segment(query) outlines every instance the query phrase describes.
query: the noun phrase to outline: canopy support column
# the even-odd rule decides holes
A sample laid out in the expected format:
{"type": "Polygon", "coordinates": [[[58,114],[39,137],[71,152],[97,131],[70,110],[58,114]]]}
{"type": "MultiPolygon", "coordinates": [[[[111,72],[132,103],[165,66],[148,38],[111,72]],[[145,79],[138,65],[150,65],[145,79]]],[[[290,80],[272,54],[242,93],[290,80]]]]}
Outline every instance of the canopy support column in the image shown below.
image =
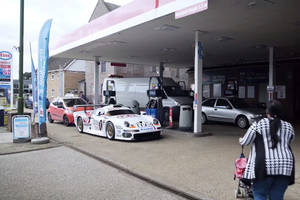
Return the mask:
{"type": "Polygon", "coordinates": [[[274,68],[274,64],[273,66],[274,60],[274,47],[269,47],[269,84],[267,88],[268,94],[268,98],[269,102],[273,100],[274,98],[274,88],[273,77],[274,71],[273,73],[274,68]]]}
{"type": "Polygon", "coordinates": [[[99,68],[100,62],[99,57],[95,57],[94,73],[94,104],[99,104],[100,102],[99,87],[100,83],[99,82],[99,68]]]}
{"type": "Polygon", "coordinates": [[[203,65],[202,46],[200,41],[199,40],[199,31],[195,31],[195,50],[194,69],[195,82],[194,97],[194,134],[201,134],[202,132],[202,124],[201,120],[202,114],[202,83],[203,65]]]}

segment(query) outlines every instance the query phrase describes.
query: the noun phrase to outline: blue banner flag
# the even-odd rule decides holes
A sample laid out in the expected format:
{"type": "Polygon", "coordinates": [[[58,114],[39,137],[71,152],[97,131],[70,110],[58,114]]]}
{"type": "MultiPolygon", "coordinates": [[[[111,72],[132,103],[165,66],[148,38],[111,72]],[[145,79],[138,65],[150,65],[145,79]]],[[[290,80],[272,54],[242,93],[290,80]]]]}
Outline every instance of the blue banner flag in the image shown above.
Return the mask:
{"type": "Polygon", "coordinates": [[[38,101],[39,123],[39,132],[40,136],[42,136],[46,135],[46,104],[47,86],[48,68],[49,48],[48,49],[49,41],[50,29],[51,27],[52,19],[48,19],[44,24],[40,32],[39,40],[38,57],[38,101]]]}
{"type": "Polygon", "coordinates": [[[34,114],[38,112],[38,108],[37,95],[37,80],[35,68],[34,63],[32,56],[31,44],[30,43],[30,48],[31,64],[31,71],[32,87],[32,91],[33,103],[32,101],[33,110],[34,114]]]}

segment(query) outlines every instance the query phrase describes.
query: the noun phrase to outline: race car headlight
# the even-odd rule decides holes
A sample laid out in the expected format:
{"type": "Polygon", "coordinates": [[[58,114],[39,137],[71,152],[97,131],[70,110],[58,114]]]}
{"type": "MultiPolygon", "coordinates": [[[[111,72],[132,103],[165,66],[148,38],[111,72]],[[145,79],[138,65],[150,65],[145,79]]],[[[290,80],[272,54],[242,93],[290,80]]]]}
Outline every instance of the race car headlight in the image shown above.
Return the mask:
{"type": "Polygon", "coordinates": [[[125,127],[129,127],[130,126],[129,122],[125,121],[124,124],[125,127]]]}
{"type": "Polygon", "coordinates": [[[157,119],[153,119],[153,124],[156,125],[160,125],[159,121],[157,119]]]}

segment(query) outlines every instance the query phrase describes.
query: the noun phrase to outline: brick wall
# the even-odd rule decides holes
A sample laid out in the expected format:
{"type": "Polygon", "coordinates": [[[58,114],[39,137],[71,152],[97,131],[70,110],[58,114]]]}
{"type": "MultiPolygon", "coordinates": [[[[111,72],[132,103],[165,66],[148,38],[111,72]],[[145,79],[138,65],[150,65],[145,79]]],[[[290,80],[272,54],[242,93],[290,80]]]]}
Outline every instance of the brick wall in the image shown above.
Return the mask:
{"type": "Polygon", "coordinates": [[[85,79],[85,73],[83,72],[65,71],[64,74],[64,94],[72,92],[71,93],[75,92],[75,94],[78,94],[79,86],[79,81],[81,81],[85,79]]]}

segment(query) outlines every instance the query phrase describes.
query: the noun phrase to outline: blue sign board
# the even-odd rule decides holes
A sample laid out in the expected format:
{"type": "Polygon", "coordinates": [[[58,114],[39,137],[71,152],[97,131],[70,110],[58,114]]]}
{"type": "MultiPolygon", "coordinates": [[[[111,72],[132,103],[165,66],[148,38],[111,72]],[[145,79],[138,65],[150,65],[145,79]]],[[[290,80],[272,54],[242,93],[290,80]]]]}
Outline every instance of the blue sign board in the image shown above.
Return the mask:
{"type": "Polygon", "coordinates": [[[13,140],[24,139],[30,139],[30,117],[26,115],[16,115],[12,117],[13,125],[12,123],[13,127],[12,129],[13,131],[13,140]]]}

